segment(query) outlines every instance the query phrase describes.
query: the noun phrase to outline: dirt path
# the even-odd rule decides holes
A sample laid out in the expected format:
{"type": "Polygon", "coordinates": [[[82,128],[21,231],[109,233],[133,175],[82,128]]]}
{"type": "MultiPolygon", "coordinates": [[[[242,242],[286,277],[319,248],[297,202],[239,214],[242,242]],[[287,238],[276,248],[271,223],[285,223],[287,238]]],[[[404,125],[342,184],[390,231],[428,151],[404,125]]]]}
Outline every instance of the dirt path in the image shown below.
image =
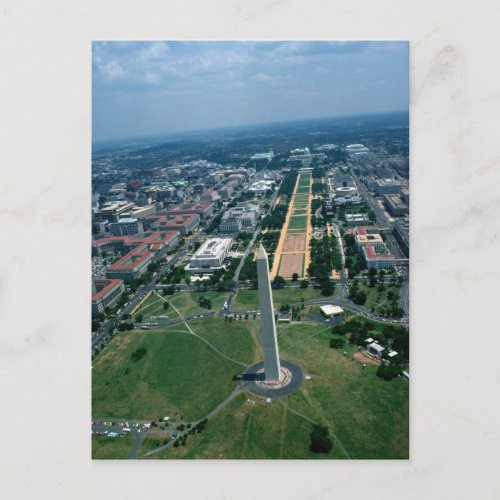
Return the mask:
{"type": "Polygon", "coordinates": [[[296,194],[298,188],[299,182],[301,176],[300,173],[297,177],[296,182],[293,193],[292,193],[285,222],[281,230],[280,238],[274,254],[273,266],[270,274],[270,278],[273,279],[278,273],[279,266],[281,259],[281,255],[287,231],[291,216],[293,212],[293,208],[296,194]]]}
{"type": "Polygon", "coordinates": [[[304,266],[304,277],[307,273],[307,270],[311,262],[310,247],[309,243],[313,233],[313,229],[311,221],[311,205],[313,197],[312,194],[312,187],[313,179],[312,175],[310,176],[309,195],[307,211],[307,231],[306,229],[307,234],[305,255],[304,266]]]}
{"type": "Polygon", "coordinates": [[[357,353],[355,353],[353,357],[362,363],[372,365],[377,365],[378,367],[379,363],[376,360],[369,358],[363,355],[363,353],[359,352],[357,353]]]}

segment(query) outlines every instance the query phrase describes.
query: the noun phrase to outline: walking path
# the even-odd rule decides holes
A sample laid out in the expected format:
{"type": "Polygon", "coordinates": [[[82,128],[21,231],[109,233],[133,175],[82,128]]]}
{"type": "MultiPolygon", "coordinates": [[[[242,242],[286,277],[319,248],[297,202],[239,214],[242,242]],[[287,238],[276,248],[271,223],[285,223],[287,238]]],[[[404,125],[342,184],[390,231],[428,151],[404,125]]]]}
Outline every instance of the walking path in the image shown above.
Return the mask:
{"type": "MultiPolygon", "coordinates": [[[[226,355],[207,340],[194,332],[187,321],[173,304],[169,304],[177,313],[184,324],[188,330],[188,332],[184,332],[190,334],[196,337],[206,343],[213,350],[226,359],[233,362],[245,367],[249,366],[249,365],[240,361],[233,359],[226,355]]],[[[155,292],[158,297],[166,302],[168,301],[162,297],[155,292]]]]}
{"type": "Polygon", "coordinates": [[[283,226],[281,232],[280,238],[274,254],[274,257],[272,269],[270,273],[270,279],[272,280],[278,273],[281,257],[283,247],[286,236],[287,231],[291,216],[292,216],[295,197],[298,188],[300,177],[300,173],[297,177],[295,186],[290,201],[286,218],[283,226]]]}

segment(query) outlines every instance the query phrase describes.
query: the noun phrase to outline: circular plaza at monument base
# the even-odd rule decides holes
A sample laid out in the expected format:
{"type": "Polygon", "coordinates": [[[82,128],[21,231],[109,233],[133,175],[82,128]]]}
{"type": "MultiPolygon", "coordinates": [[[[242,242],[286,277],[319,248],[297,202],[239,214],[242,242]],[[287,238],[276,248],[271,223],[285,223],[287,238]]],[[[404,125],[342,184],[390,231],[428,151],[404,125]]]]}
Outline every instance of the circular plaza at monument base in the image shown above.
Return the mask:
{"type": "Polygon", "coordinates": [[[264,374],[264,361],[251,365],[242,375],[242,381],[246,389],[253,394],[259,396],[267,398],[276,398],[288,395],[296,391],[302,384],[304,380],[304,376],[302,370],[298,365],[286,360],[280,360],[280,381],[266,381],[264,374]]]}

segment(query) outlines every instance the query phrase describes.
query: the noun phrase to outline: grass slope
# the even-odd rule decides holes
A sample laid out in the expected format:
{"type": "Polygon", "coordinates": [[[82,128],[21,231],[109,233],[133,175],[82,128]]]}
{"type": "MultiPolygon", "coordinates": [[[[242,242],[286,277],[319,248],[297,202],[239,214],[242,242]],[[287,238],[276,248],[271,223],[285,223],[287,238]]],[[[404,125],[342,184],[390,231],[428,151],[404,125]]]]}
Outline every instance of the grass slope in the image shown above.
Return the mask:
{"type": "MultiPolygon", "coordinates": [[[[350,355],[343,356],[345,350],[351,355],[355,349],[347,344],[345,349],[338,350],[329,348],[330,333],[326,331],[302,343],[298,343],[284,354],[285,358],[300,364],[305,371],[312,376],[312,380],[305,383],[299,392],[288,397],[290,406],[329,427],[339,438],[352,458],[365,459],[385,459],[408,458],[409,452],[409,383],[402,377],[387,382],[376,376],[377,366],[368,366],[363,369],[361,364],[352,360],[350,355]]],[[[281,343],[285,343],[285,339],[280,339],[281,343]]]]}
{"type": "Polygon", "coordinates": [[[92,441],[91,445],[92,449],[92,459],[125,459],[134,446],[135,440],[134,436],[127,435],[111,438],[112,437],[92,435],[92,441]]]}
{"type": "Polygon", "coordinates": [[[173,459],[177,458],[236,459],[264,459],[273,458],[280,459],[323,458],[341,458],[341,452],[335,446],[330,453],[324,456],[315,455],[309,451],[309,434],[312,429],[312,424],[306,420],[288,410],[286,406],[276,401],[270,404],[265,403],[262,399],[249,395],[240,395],[234,400],[220,413],[213,418],[202,433],[189,436],[185,447],[170,448],[150,458],[173,459]]]}
{"type": "MultiPolygon", "coordinates": [[[[92,390],[93,415],[112,418],[147,419],[154,419],[163,414],[167,415],[177,409],[188,419],[197,419],[202,417],[226,398],[235,386],[232,377],[241,370],[241,366],[224,358],[213,350],[206,343],[192,335],[175,332],[186,328],[180,325],[160,330],[123,332],[117,335],[96,360],[93,367],[92,390]],[[131,354],[140,347],[145,347],[148,353],[138,362],[131,360],[131,354]]],[[[220,327],[216,327],[209,333],[198,325],[193,327],[194,331],[199,328],[202,336],[210,335],[210,341],[219,345],[228,344],[226,323],[219,318],[220,327]]],[[[245,334],[240,332],[235,334],[233,342],[241,341],[240,355],[245,348],[252,349],[245,357],[250,360],[253,350],[249,340],[244,340],[245,334]]],[[[229,345],[228,354],[233,353],[229,345]]],[[[251,338],[249,331],[246,335],[251,338]]]]}

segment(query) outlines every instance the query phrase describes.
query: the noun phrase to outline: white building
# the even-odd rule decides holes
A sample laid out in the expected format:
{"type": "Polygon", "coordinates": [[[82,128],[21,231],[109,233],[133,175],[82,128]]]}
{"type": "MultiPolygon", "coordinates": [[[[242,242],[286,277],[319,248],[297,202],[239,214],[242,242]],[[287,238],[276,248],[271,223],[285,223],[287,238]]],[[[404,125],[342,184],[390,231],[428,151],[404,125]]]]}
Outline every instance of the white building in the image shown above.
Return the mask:
{"type": "Polygon", "coordinates": [[[114,236],[133,235],[138,234],[142,236],[144,231],[142,222],[138,219],[134,218],[122,218],[115,222],[109,224],[110,233],[114,236]]]}
{"type": "Polygon", "coordinates": [[[321,313],[327,318],[337,318],[342,317],[343,312],[344,312],[342,308],[338,306],[327,304],[329,305],[324,305],[320,307],[321,313]]]}
{"type": "Polygon", "coordinates": [[[380,345],[376,342],[373,342],[367,345],[367,347],[368,351],[372,354],[378,357],[381,357],[385,348],[380,345]]]}
{"type": "Polygon", "coordinates": [[[274,188],[275,182],[276,181],[266,180],[260,180],[255,182],[254,182],[249,189],[249,191],[259,195],[260,194],[265,194],[268,190],[272,190],[274,188]]]}
{"type": "Polygon", "coordinates": [[[359,226],[372,224],[369,218],[366,214],[346,214],[345,218],[347,226],[359,226]]]}
{"type": "Polygon", "coordinates": [[[190,265],[185,269],[194,273],[208,271],[215,268],[220,268],[230,249],[233,241],[231,238],[212,238],[205,241],[190,260],[190,265]]]}
{"type": "Polygon", "coordinates": [[[253,155],[250,159],[253,160],[262,160],[264,159],[269,161],[273,159],[274,155],[273,151],[271,149],[270,152],[266,153],[257,153],[253,155]]]}

